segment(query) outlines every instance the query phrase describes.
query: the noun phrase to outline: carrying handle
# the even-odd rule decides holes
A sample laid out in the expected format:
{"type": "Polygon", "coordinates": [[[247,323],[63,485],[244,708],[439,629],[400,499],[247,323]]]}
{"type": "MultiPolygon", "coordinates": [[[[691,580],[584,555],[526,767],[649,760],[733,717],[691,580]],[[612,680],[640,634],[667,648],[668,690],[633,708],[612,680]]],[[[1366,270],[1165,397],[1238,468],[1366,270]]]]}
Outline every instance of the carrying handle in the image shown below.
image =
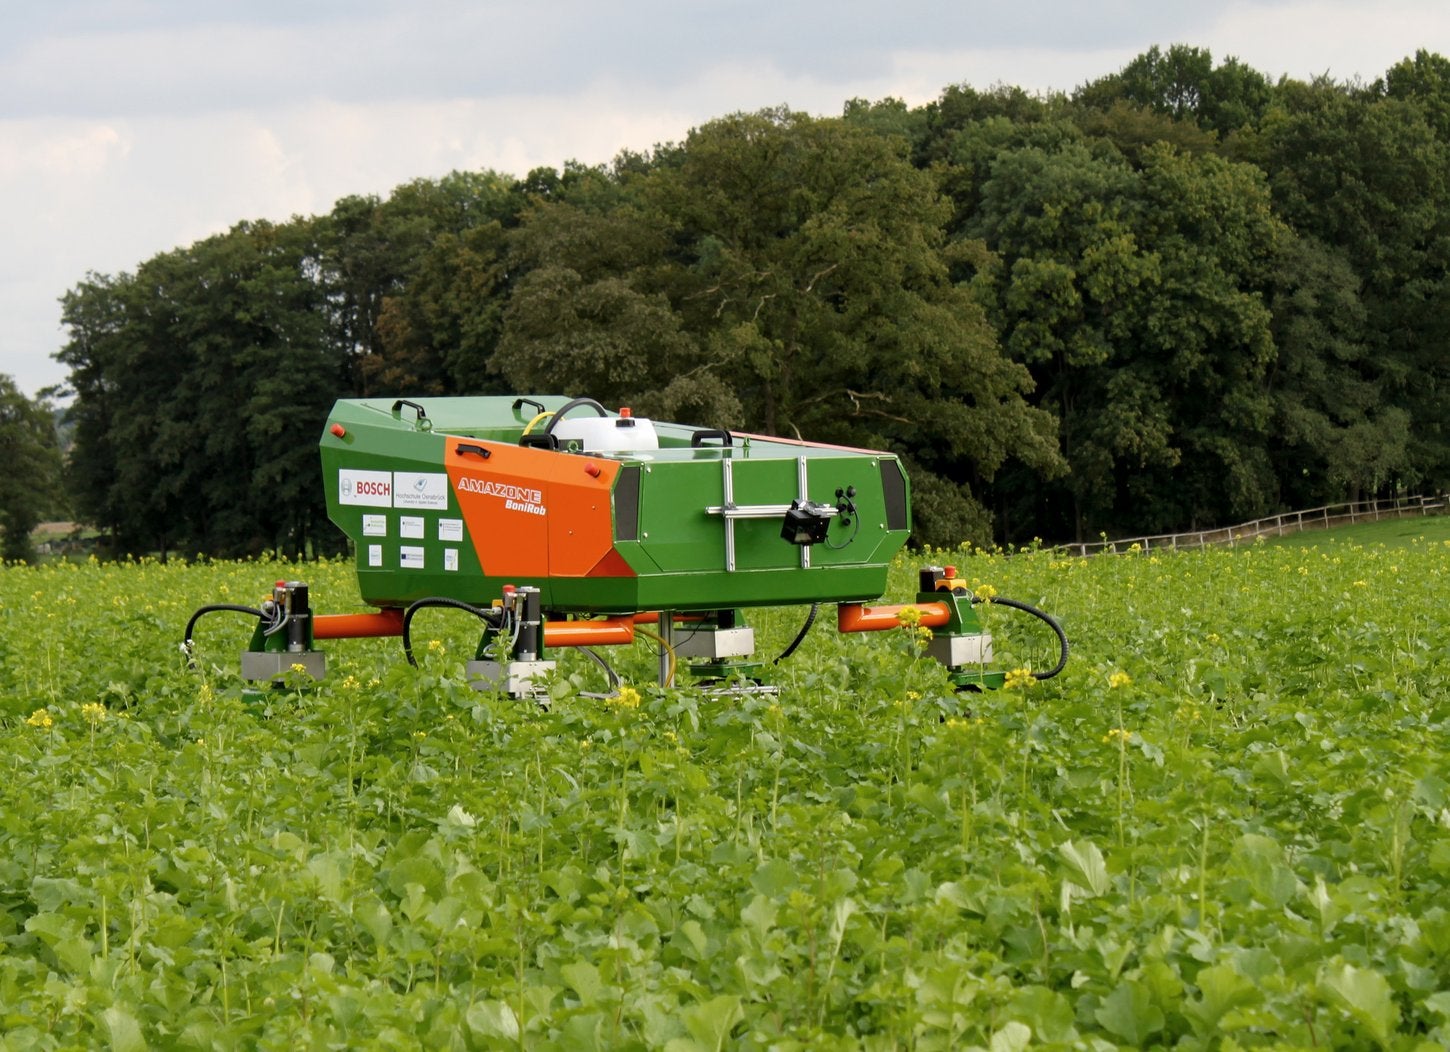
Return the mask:
{"type": "Polygon", "coordinates": [[[722,446],[733,446],[733,437],[729,431],[724,429],[703,429],[693,432],[691,439],[691,448],[701,447],[707,439],[718,439],[722,446]]]}
{"type": "Polygon", "coordinates": [[[543,413],[547,411],[543,403],[533,399],[525,397],[518,397],[512,404],[512,410],[517,413],[522,406],[527,405],[533,407],[539,413],[543,413]]]}
{"type": "Polygon", "coordinates": [[[401,409],[405,406],[412,408],[416,411],[415,427],[420,430],[431,430],[433,424],[428,418],[425,410],[420,404],[406,399],[399,399],[394,402],[391,410],[394,415],[401,417],[401,409]]]}
{"type": "Polygon", "coordinates": [[[491,451],[480,445],[469,443],[459,443],[455,448],[456,455],[474,454],[479,456],[484,459],[488,459],[491,455],[491,451]]]}

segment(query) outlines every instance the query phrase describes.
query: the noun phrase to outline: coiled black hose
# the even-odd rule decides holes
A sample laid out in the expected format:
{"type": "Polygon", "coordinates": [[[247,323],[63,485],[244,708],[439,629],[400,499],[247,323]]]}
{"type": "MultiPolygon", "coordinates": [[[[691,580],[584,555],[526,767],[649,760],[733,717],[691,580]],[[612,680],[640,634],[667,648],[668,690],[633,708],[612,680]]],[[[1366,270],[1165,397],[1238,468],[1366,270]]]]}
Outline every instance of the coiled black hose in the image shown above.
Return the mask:
{"type": "Polygon", "coordinates": [[[207,605],[200,608],[193,614],[186,627],[182,647],[183,652],[186,656],[188,668],[192,669],[196,667],[193,657],[193,634],[195,626],[202,616],[210,613],[224,611],[236,612],[249,614],[256,617],[260,620],[265,616],[261,609],[238,604],[223,603],[207,605]]]}
{"type": "Polygon", "coordinates": [[[405,610],[401,635],[406,659],[411,666],[418,667],[411,645],[410,628],[412,618],[419,610],[434,607],[456,608],[466,611],[496,627],[499,615],[491,608],[481,608],[465,602],[447,597],[427,597],[416,601],[405,610]]]}
{"type": "Polygon", "coordinates": [[[1060,673],[1066,665],[1069,656],[1070,644],[1061,626],[1054,618],[1043,611],[1024,602],[998,596],[987,599],[980,599],[974,596],[971,601],[973,605],[984,602],[1004,606],[1025,612],[1045,622],[1057,636],[1060,646],[1060,655],[1057,664],[1051,669],[1045,672],[1032,672],[1033,678],[1039,681],[1050,679],[1060,673]]]}

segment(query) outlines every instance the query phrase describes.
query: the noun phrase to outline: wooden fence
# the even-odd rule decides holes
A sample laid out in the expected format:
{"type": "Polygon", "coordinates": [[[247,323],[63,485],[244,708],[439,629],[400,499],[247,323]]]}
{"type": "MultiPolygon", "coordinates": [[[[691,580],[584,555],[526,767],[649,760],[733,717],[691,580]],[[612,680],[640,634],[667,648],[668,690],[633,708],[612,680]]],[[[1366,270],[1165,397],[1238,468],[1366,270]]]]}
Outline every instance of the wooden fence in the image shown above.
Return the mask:
{"type": "Polygon", "coordinates": [[[1351,502],[1279,514],[1224,528],[1089,542],[1077,542],[1060,545],[1060,549],[1077,555],[1195,549],[1211,545],[1227,545],[1231,547],[1263,537],[1288,535],[1304,531],[1354,523],[1438,514],[1446,510],[1448,497],[1445,493],[1351,502]]]}

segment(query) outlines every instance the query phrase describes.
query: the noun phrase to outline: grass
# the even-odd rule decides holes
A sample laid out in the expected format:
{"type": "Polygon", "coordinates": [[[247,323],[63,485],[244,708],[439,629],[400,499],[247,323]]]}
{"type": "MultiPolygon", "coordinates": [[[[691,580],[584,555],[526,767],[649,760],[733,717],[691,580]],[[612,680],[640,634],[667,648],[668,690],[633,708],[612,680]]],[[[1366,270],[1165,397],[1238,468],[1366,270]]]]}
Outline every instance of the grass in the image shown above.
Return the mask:
{"type": "Polygon", "coordinates": [[[1431,542],[1450,540],[1450,515],[1434,515],[1381,520],[1323,529],[1315,529],[1265,540],[1268,544],[1315,548],[1334,545],[1383,545],[1393,547],[1409,546],[1420,540],[1431,542]]]}

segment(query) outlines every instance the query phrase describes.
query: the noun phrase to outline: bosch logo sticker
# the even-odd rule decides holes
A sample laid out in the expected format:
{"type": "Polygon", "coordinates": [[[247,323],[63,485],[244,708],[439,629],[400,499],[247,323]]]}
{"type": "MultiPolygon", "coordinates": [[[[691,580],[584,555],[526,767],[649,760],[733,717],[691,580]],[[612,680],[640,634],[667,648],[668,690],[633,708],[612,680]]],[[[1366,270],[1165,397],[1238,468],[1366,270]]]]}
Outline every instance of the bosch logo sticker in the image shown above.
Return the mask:
{"type": "Polygon", "coordinates": [[[341,469],[339,473],[339,503],[346,505],[356,505],[378,507],[393,507],[393,472],[341,469]]]}
{"type": "Polygon", "coordinates": [[[508,483],[502,483],[465,476],[459,479],[457,486],[459,491],[495,497],[503,500],[507,510],[542,516],[546,514],[541,490],[508,483]]]}
{"type": "Polygon", "coordinates": [[[418,509],[447,509],[449,500],[447,475],[442,473],[418,473],[347,469],[340,469],[339,474],[339,503],[346,505],[418,509]]]}

